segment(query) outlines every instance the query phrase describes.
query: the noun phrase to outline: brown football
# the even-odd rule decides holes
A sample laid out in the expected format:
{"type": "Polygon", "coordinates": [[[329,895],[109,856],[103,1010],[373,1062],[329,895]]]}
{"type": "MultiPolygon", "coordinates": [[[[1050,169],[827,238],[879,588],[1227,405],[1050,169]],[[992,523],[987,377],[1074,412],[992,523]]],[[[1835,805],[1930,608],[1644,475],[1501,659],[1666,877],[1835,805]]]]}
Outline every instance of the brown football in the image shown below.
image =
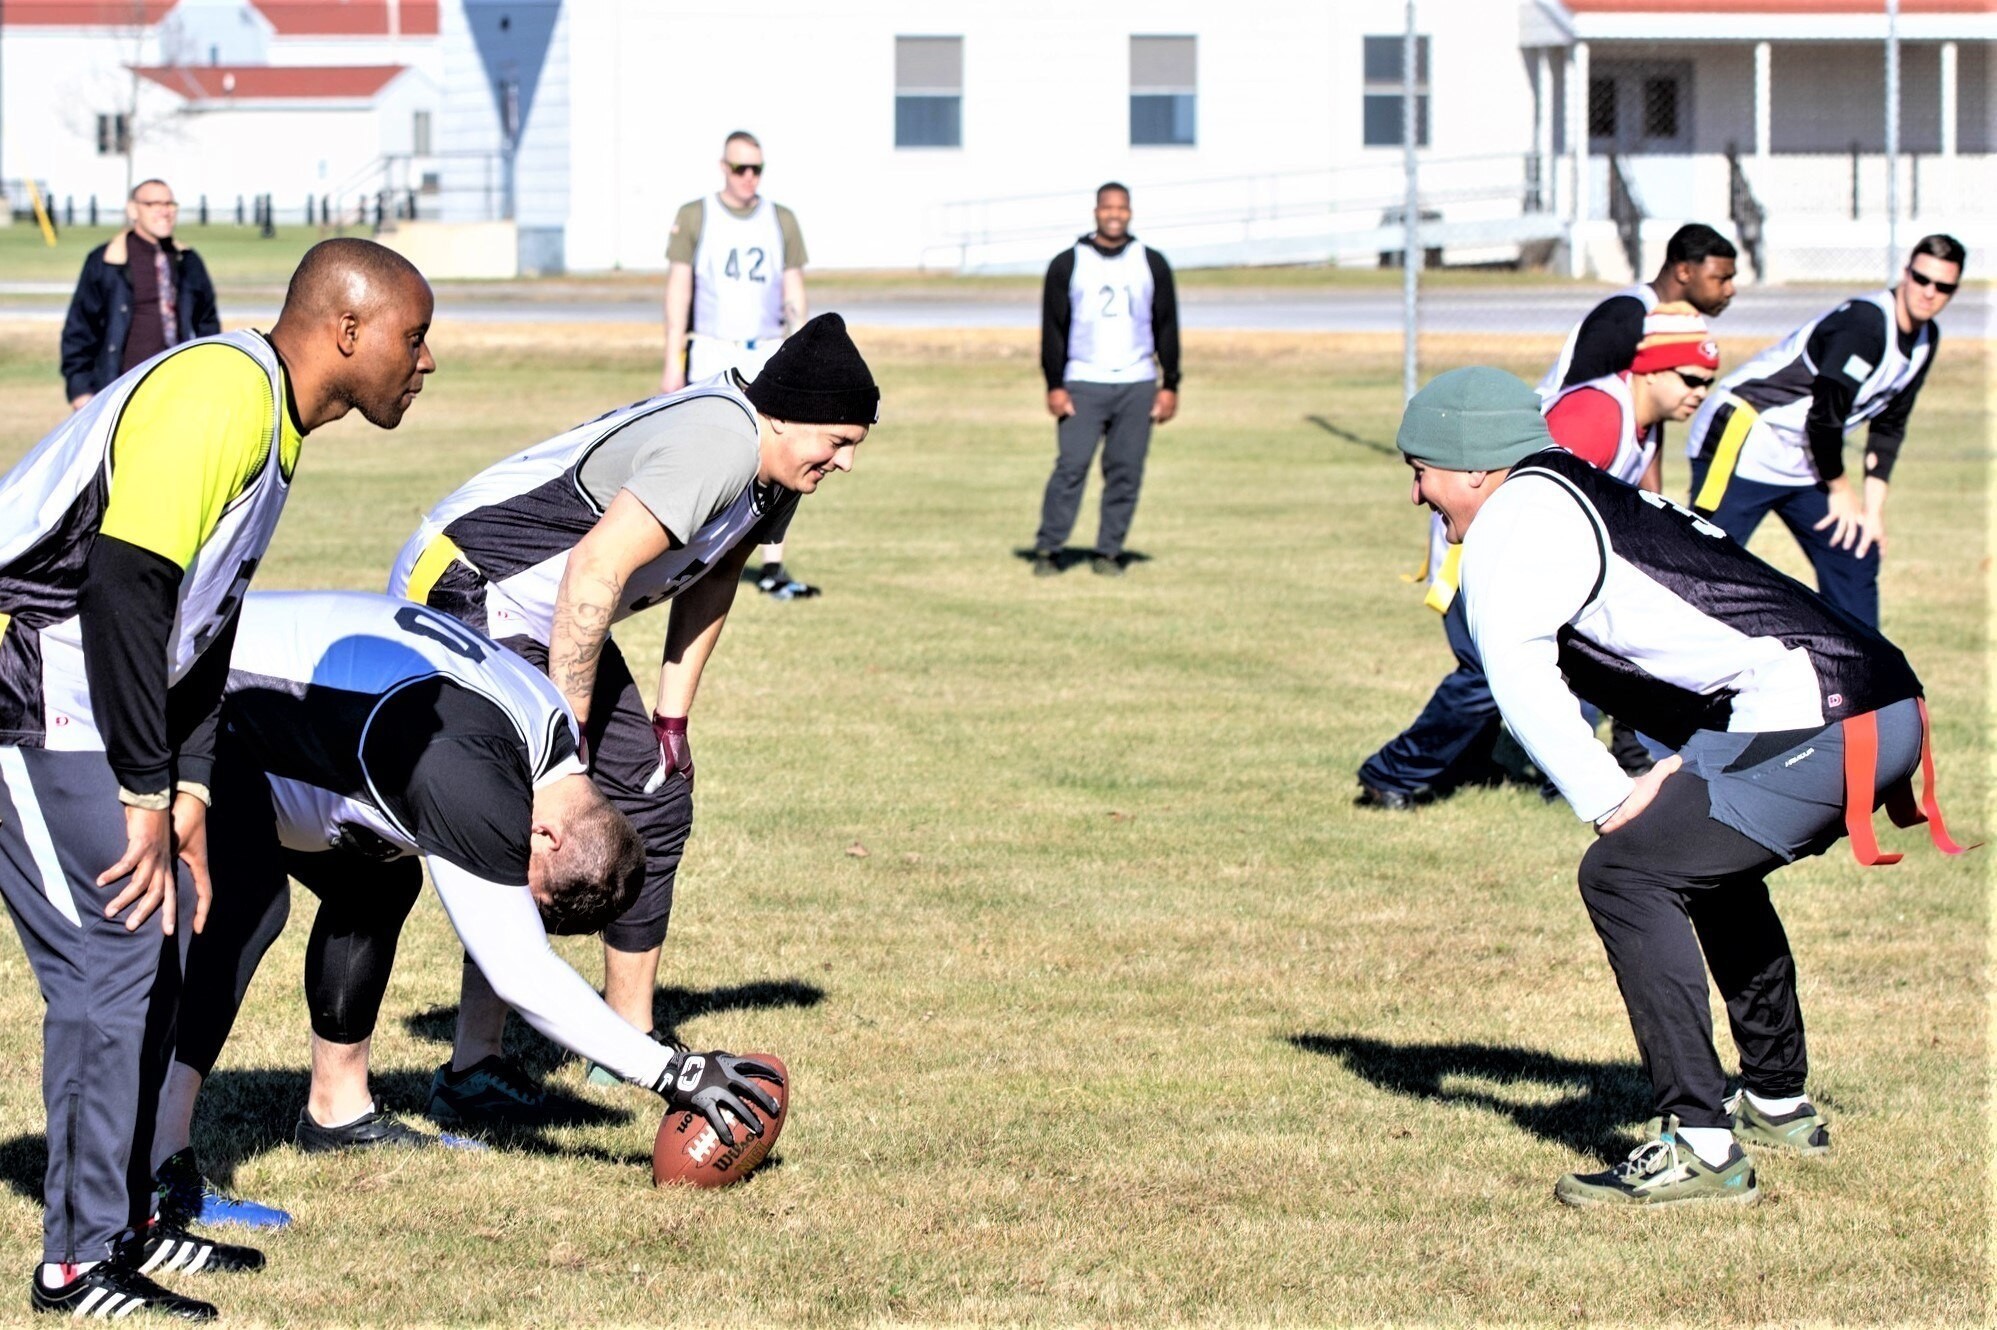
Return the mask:
{"type": "Polygon", "coordinates": [[[782,1060],[772,1054],[755,1053],[738,1055],[771,1067],[784,1077],[783,1085],[774,1085],[759,1078],[754,1081],[777,1101],[779,1111],[774,1120],[767,1119],[753,1103],[748,1106],[765,1128],[759,1138],[739,1124],[734,1124],[735,1146],[726,1146],[703,1115],[692,1111],[670,1110],[660,1125],[655,1142],[653,1165],[654,1185],[680,1184],[706,1188],[724,1187],[738,1181],[755,1169],[768,1155],[788,1119],[789,1074],[782,1060]]]}

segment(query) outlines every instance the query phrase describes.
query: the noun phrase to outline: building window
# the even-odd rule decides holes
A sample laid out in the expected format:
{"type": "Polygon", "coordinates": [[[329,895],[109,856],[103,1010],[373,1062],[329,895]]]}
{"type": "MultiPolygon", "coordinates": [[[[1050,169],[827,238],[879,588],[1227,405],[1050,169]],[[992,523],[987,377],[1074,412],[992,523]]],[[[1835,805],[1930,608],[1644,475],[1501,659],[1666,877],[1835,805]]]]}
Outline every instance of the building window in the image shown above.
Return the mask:
{"type": "Polygon", "coordinates": [[[959,37],[896,37],[895,146],[900,147],[962,147],[963,39],[959,37]]]}
{"type": "Polygon", "coordinates": [[[98,156],[125,155],[130,151],[129,119],[124,113],[112,114],[101,114],[96,117],[96,135],[98,156]]]}
{"type": "Polygon", "coordinates": [[[413,112],[412,133],[412,153],[416,156],[428,156],[432,154],[431,112],[427,110],[418,110],[413,112]]]}
{"type": "Polygon", "coordinates": [[[1684,61],[1604,61],[1595,66],[1589,78],[1587,116],[1591,150],[1600,152],[1668,154],[1690,152],[1692,145],[1692,66],[1684,61]]]}
{"type": "Polygon", "coordinates": [[[1157,145],[1192,146],[1196,141],[1196,38],[1191,36],[1133,36],[1130,40],[1130,143],[1134,146],[1157,145]]]}
{"type": "Polygon", "coordinates": [[[1678,79],[1669,77],[1647,78],[1644,82],[1644,133],[1647,138],[1673,140],[1679,138],[1679,102],[1680,84],[1678,79]]]}
{"type": "Polygon", "coordinates": [[[1617,81],[1612,78],[1591,78],[1589,85],[1588,118],[1590,139],[1615,139],[1617,126],[1617,81]]]}
{"type": "MultiPolygon", "coordinates": [[[[1364,72],[1363,139],[1364,146],[1403,146],[1404,36],[1365,36],[1363,54],[1364,72]]],[[[1429,37],[1421,34],[1416,40],[1415,100],[1416,145],[1424,147],[1429,145],[1429,37]]]]}

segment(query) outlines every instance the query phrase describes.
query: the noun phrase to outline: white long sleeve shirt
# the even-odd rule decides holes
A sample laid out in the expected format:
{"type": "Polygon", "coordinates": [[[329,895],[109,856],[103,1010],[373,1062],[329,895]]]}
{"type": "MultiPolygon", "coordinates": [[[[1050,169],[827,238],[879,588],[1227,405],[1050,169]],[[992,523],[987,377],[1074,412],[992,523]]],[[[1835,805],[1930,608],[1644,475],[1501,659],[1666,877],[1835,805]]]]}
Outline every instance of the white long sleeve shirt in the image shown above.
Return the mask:
{"type": "Polygon", "coordinates": [[[1495,700],[1514,736],[1582,819],[1596,822],[1607,816],[1626,799],[1634,785],[1585,720],[1558,666],[1558,632],[1580,617],[1603,573],[1603,552],[1594,526],[1578,504],[1553,482],[1535,477],[1508,479],[1480,510],[1466,535],[1460,570],[1467,620],[1495,700]]]}

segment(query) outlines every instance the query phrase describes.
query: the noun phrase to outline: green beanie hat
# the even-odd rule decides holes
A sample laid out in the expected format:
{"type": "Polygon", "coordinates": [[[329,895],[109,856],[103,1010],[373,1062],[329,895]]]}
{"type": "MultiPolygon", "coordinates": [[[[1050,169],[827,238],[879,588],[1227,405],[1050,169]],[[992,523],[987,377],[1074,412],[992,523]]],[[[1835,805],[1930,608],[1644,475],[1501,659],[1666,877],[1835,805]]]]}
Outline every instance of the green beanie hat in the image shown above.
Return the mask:
{"type": "Polygon", "coordinates": [[[1435,378],[1408,402],[1397,435],[1397,446],[1406,456],[1449,471],[1488,471],[1505,469],[1554,444],[1543,419],[1538,393],[1510,373],[1489,366],[1471,366],[1445,372],[1435,378]]]}

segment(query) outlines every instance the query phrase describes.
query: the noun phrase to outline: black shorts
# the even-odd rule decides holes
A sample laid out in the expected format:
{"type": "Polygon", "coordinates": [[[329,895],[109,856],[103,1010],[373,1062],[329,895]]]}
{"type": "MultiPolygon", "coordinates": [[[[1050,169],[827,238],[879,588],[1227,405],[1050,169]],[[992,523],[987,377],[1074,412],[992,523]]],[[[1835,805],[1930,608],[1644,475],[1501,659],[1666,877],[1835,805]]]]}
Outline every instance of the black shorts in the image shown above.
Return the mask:
{"type": "MultiPolygon", "coordinates": [[[[692,788],[684,773],[673,771],[648,792],[662,766],[659,742],[636,684],[616,643],[606,638],[595,678],[590,719],[585,728],[590,775],[605,798],[631,821],[646,849],[645,885],[631,907],[603,931],[604,942],[614,950],[637,954],[660,947],[667,933],[676,876],[693,820],[692,788]]],[[[523,636],[504,639],[499,642],[547,673],[548,647],[523,636]]]]}

